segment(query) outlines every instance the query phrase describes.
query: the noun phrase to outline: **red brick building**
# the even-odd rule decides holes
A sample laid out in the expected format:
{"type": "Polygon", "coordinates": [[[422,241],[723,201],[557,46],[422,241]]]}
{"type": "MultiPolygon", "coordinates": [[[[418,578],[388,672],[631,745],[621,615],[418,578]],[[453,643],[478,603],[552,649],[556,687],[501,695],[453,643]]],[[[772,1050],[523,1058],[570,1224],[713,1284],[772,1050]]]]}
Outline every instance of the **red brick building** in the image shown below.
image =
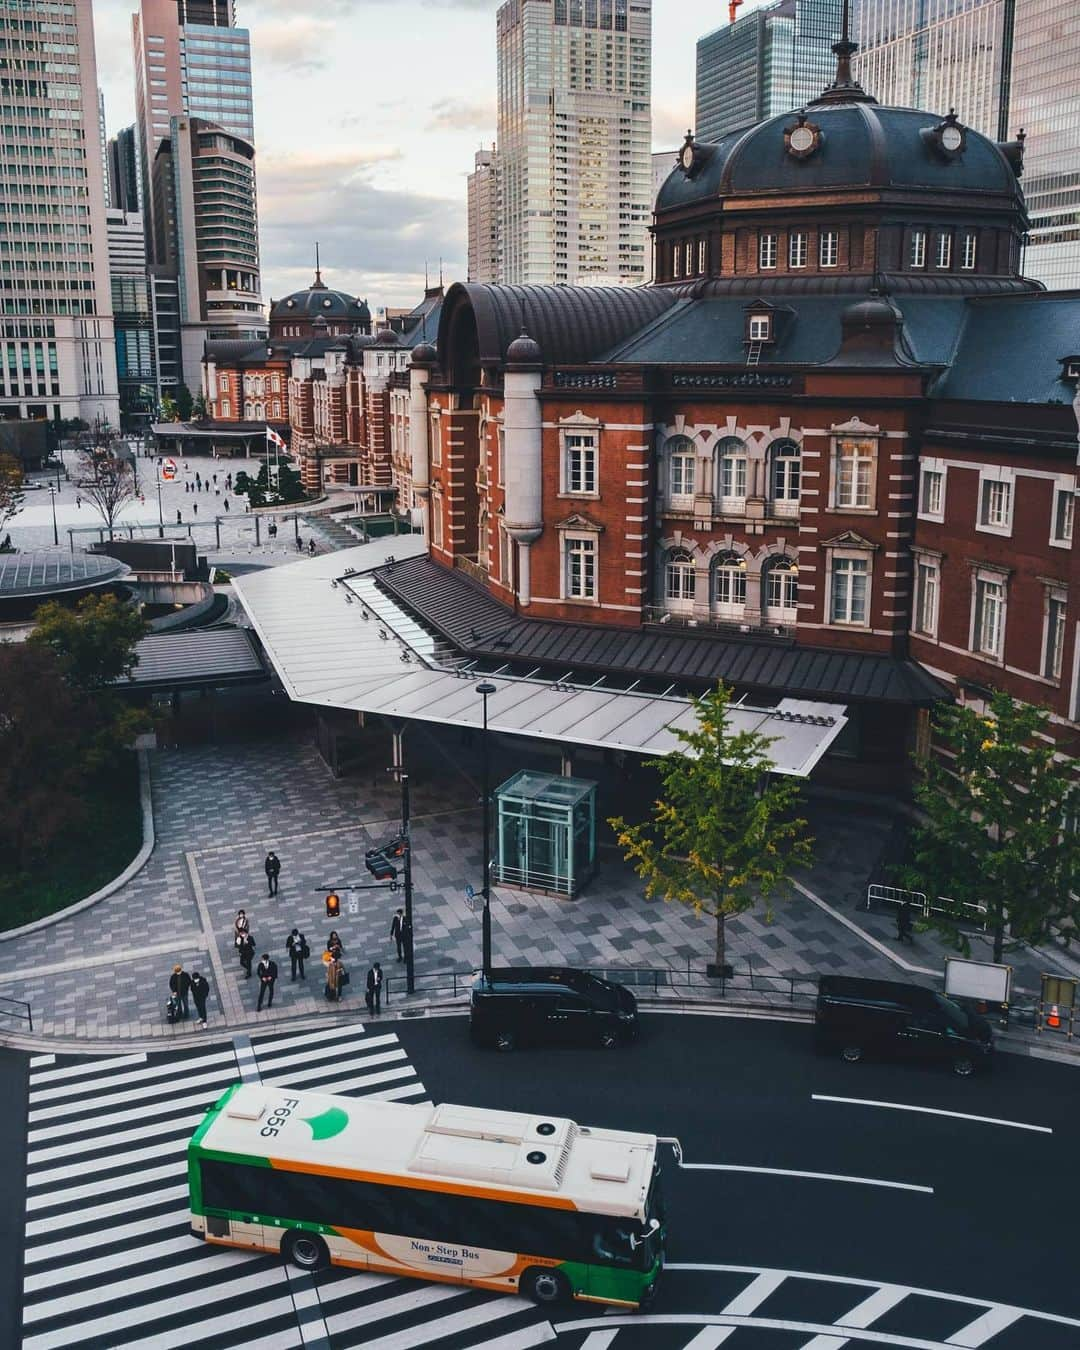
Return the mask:
{"type": "Polygon", "coordinates": [[[1064,749],[1075,750],[1080,709],[1080,577],[1074,540],[1080,292],[1047,293],[1021,275],[1026,213],[1021,185],[1023,142],[998,145],[949,117],[881,106],[850,80],[844,43],[836,81],[814,104],[703,146],[689,138],[655,205],[656,284],[638,289],[454,285],[444,300],[436,345],[412,352],[407,501],[425,516],[431,556],[394,569],[384,584],[470,656],[698,689],[721,677],[758,702],[786,695],[846,703],[853,720],[831,762],[834,776],[894,784],[936,697],[979,699],[996,687],[1051,707],[1064,749]]]}

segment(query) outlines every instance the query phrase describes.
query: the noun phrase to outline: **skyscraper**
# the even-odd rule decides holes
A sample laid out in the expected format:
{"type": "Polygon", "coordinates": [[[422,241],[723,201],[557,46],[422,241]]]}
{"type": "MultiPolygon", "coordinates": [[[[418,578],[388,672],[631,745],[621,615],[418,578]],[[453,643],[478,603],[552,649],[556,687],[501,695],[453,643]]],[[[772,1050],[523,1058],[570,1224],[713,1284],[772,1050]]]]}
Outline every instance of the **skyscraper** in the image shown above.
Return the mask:
{"type": "Polygon", "coordinates": [[[155,251],[159,235],[151,186],[155,157],[162,140],[169,135],[170,117],[191,115],[211,122],[253,144],[254,135],[249,31],[235,26],[234,0],[140,0],[140,9],[132,18],[136,83],[136,112],[139,129],[140,172],[148,245],[152,260],[161,262],[155,251]]]}
{"type": "Polygon", "coordinates": [[[883,102],[922,107],[944,115],[953,107],[962,123],[1004,142],[1023,127],[1026,134],[1023,185],[1031,219],[1030,243],[1025,253],[1024,274],[1055,288],[1080,285],[1080,111],[1075,94],[1080,82],[1080,27],[1075,0],[916,0],[859,0],[857,34],[861,49],[856,58],[856,73],[866,89],[883,102]]]}
{"type": "Polygon", "coordinates": [[[0,418],[81,418],[87,422],[119,420],[106,235],[104,173],[101,150],[97,70],[90,0],[65,0],[64,5],[28,5],[19,0],[0,0],[0,109],[5,141],[0,177],[0,418]]]}
{"type": "Polygon", "coordinates": [[[499,221],[498,216],[498,165],[495,145],[489,150],[480,150],[475,153],[474,170],[467,181],[468,237],[468,280],[472,282],[496,282],[498,278],[499,221]]]}
{"type": "Polygon", "coordinates": [[[147,274],[143,223],[140,214],[109,207],[106,214],[121,424],[125,430],[134,428],[151,417],[156,404],[156,372],[151,283],[147,274]]]}
{"type": "Polygon", "coordinates": [[[110,187],[109,204],[113,207],[129,213],[139,211],[141,198],[139,182],[139,165],[136,129],[134,125],[119,130],[107,143],[107,164],[110,187]]]}
{"type": "Polygon", "coordinates": [[[829,83],[836,63],[831,51],[841,27],[841,0],[778,0],[773,4],[753,12],[700,38],[697,43],[695,134],[702,143],[719,140],[730,131],[799,106],[817,96],[829,83]]]}
{"type": "Polygon", "coordinates": [[[506,0],[497,12],[500,280],[509,283],[643,282],[648,276],[644,227],[650,210],[651,0],[554,0],[551,4],[506,0]]]}

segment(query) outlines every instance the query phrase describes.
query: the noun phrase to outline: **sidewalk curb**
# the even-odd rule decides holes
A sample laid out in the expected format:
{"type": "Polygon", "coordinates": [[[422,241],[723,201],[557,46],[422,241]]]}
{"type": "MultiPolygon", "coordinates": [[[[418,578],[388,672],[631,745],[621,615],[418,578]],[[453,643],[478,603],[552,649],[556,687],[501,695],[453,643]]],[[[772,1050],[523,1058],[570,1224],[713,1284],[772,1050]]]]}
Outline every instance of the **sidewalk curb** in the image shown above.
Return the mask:
{"type": "Polygon", "coordinates": [[[148,751],[138,750],[140,800],[142,813],[142,845],[134,858],[120,874],[93,894],[59,911],[19,927],[0,932],[0,942],[5,942],[41,931],[82,912],[119,891],[145,866],[156,844],[148,751]]]}

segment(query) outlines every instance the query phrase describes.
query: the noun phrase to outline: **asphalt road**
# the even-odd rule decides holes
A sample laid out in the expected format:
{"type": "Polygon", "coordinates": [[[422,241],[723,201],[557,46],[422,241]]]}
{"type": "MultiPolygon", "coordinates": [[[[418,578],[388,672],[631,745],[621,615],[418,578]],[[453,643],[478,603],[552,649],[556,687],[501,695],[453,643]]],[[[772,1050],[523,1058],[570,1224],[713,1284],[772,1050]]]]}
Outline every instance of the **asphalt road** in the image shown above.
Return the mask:
{"type": "Polygon", "coordinates": [[[0,1048],[0,1157],[4,1160],[0,1173],[0,1346],[17,1346],[20,1322],[22,1269],[23,1215],[25,1192],[28,1066],[28,1055],[0,1048]]]}

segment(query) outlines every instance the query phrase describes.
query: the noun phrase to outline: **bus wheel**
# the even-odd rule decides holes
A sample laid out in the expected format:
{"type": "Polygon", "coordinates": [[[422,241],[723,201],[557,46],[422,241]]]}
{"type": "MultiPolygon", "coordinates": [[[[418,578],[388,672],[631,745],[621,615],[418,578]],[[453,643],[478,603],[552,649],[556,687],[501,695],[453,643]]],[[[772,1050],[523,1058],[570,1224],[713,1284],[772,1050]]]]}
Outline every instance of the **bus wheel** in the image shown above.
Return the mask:
{"type": "Polygon", "coordinates": [[[498,1051],[503,1052],[509,1052],[513,1050],[515,1046],[515,1040],[513,1034],[507,1030],[502,1030],[496,1033],[495,1040],[495,1046],[498,1051]]]}
{"type": "Polygon", "coordinates": [[[975,1065],[973,1059],[963,1056],[955,1059],[952,1065],[953,1071],[957,1076],[964,1077],[973,1075],[975,1071],[975,1065]]]}
{"type": "Polygon", "coordinates": [[[848,1063],[857,1063],[861,1061],[863,1057],[863,1051],[860,1046],[852,1045],[844,1046],[841,1052],[841,1058],[848,1063]]]}
{"type": "Polygon", "coordinates": [[[560,1271],[544,1268],[530,1268],[521,1278],[520,1287],[527,1297],[536,1303],[542,1305],[552,1305],[567,1301],[570,1294],[570,1287],[564,1275],[560,1271]]]}
{"type": "Polygon", "coordinates": [[[324,1269],[330,1264],[328,1251],[325,1243],[320,1236],[303,1231],[293,1231],[285,1235],[282,1244],[283,1255],[301,1270],[312,1272],[324,1269]]]}

